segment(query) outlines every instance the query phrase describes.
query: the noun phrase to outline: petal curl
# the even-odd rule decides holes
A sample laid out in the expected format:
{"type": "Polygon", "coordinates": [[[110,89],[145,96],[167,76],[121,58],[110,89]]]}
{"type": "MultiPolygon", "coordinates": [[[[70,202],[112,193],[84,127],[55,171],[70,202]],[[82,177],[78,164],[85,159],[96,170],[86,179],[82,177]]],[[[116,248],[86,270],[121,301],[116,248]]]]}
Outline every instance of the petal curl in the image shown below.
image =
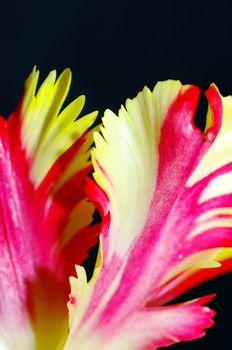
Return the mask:
{"type": "MultiPolygon", "coordinates": [[[[205,133],[195,127],[193,120],[200,89],[189,85],[182,86],[177,80],[158,83],[152,92],[146,87],[135,99],[126,101],[126,109],[122,106],[117,116],[109,110],[105,112],[101,133],[95,133],[94,137],[96,146],[92,154],[96,185],[89,181],[89,195],[93,202],[98,202],[103,219],[102,236],[103,261],[101,271],[93,289],[88,304],[77,328],[80,344],[84,344],[82,349],[91,349],[90,343],[83,340],[94,332],[99,348],[117,349],[116,340],[123,338],[126,344],[130,344],[130,327],[126,328],[127,320],[135,320],[138,315],[140,324],[147,322],[147,313],[152,309],[148,330],[141,334],[138,343],[131,345],[130,349],[147,349],[165,346],[180,340],[190,340],[203,335],[202,329],[211,325],[213,313],[209,312],[204,321],[195,322],[197,318],[201,319],[202,308],[194,311],[195,321],[189,316],[186,320],[194,331],[194,335],[183,331],[183,336],[175,338],[175,331],[171,332],[169,340],[157,336],[151,344],[146,344],[148,331],[152,333],[149,327],[153,325],[153,332],[159,334],[159,310],[167,311],[166,325],[173,320],[170,306],[161,306],[189,287],[184,283],[190,280],[191,275],[199,273],[206,279],[211,277],[210,271],[224,272],[222,261],[231,257],[231,249],[225,254],[224,247],[232,247],[232,228],[231,213],[232,199],[230,187],[225,189],[224,183],[232,183],[232,158],[230,141],[232,113],[228,114],[223,100],[214,84],[208,89],[207,96],[209,103],[205,133]],[[105,334],[110,334],[112,341],[104,345],[105,334]],[[216,181],[216,186],[210,185],[211,181],[216,181]],[[218,159],[212,163],[215,153],[218,159]]],[[[183,328],[182,320],[175,317],[177,329],[183,328]]],[[[176,312],[179,306],[173,306],[176,312]]],[[[195,305],[193,300],[189,305],[195,305]]]]}

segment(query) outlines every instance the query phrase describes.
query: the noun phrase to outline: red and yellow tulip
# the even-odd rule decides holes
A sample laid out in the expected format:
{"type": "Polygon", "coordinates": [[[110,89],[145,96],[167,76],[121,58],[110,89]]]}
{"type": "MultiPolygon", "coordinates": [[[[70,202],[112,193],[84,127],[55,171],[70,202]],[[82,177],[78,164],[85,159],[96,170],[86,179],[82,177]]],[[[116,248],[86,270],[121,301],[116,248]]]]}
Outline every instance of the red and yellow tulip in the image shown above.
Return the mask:
{"type": "Polygon", "coordinates": [[[102,120],[102,126],[89,130],[97,117],[97,112],[78,118],[84,104],[84,96],[79,97],[63,110],[62,106],[69,89],[72,74],[66,69],[56,81],[56,73],[52,71],[36,93],[38,72],[34,69],[26,83],[23,97],[16,111],[6,120],[0,119],[0,263],[0,350],[153,350],[182,341],[188,341],[201,337],[213,323],[214,312],[204,305],[214,296],[210,295],[179,304],[168,304],[173,299],[201,282],[232,269],[232,97],[223,98],[213,84],[206,93],[209,103],[204,133],[196,128],[193,121],[199,95],[199,88],[176,81],[159,82],[151,92],[147,87],[120,109],[118,116],[107,109],[102,120]],[[96,244],[99,235],[100,239],[98,256],[92,278],[88,281],[82,264],[92,246],[96,244]],[[102,217],[102,224],[93,224],[92,217],[96,206],[102,217]],[[88,177],[94,165],[93,180],[88,177]]]}

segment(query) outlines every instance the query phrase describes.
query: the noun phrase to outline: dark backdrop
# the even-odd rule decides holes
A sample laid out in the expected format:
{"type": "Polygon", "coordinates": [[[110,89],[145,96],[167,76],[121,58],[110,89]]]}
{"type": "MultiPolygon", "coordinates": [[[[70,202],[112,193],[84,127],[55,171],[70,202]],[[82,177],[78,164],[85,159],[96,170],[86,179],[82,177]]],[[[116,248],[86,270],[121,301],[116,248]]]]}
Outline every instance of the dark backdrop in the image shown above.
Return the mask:
{"type": "MultiPolygon", "coordinates": [[[[148,0],[140,1],[136,0],[112,1],[108,0],[38,1],[14,1],[6,0],[0,2],[0,45],[1,51],[0,62],[0,112],[4,115],[8,115],[16,105],[21,95],[24,81],[35,63],[41,71],[41,78],[45,77],[51,69],[56,68],[59,72],[68,65],[73,70],[73,82],[69,101],[81,93],[87,94],[86,112],[98,108],[101,114],[107,106],[115,111],[127,97],[133,97],[145,84],[152,88],[157,81],[169,78],[179,79],[185,83],[194,83],[204,90],[213,81],[217,84],[223,94],[232,94],[232,14],[229,1],[203,1],[148,0]]],[[[181,299],[185,300],[188,296],[195,297],[216,291],[219,295],[211,304],[217,311],[216,326],[208,331],[207,337],[197,341],[174,346],[173,349],[199,350],[219,348],[223,350],[231,349],[231,322],[230,315],[232,311],[232,276],[223,276],[196,289],[181,299]]],[[[204,115],[206,105],[203,97],[198,114],[198,119],[204,115]]]]}

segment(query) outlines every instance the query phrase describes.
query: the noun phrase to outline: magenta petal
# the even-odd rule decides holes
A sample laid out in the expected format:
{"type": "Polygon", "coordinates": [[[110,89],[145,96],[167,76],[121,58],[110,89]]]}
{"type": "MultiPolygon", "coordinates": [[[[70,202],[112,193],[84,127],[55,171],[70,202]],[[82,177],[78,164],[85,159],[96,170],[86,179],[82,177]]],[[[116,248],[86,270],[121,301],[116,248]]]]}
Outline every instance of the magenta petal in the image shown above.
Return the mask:
{"type": "MultiPolygon", "coordinates": [[[[212,325],[213,311],[201,306],[210,300],[207,297],[183,304],[170,306],[161,306],[194,284],[185,284],[198,272],[204,274],[204,280],[211,277],[206,271],[217,270],[222,273],[220,262],[230,257],[231,252],[223,248],[232,246],[232,189],[229,185],[232,181],[232,122],[232,100],[221,97],[215,86],[210,87],[207,93],[209,101],[206,129],[204,133],[194,126],[193,120],[200,89],[190,85],[183,86],[175,80],[156,84],[153,93],[146,87],[135,99],[126,101],[126,108],[122,107],[118,116],[107,110],[104,115],[101,133],[95,133],[95,147],[93,151],[94,179],[99,187],[89,182],[89,196],[93,202],[97,202],[103,219],[102,234],[102,267],[95,281],[86,282],[83,294],[77,298],[77,305],[85,305],[76,321],[70,323],[71,332],[65,350],[73,349],[75,343],[82,349],[89,350],[95,341],[95,349],[135,349],[141,350],[154,349],[181,341],[192,340],[204,335],[204,330],[212,325]],[[215,153],[218,157],[213,161],[215,153]]],[[[84,278],[78,277],[80,283],[84,278]]],[[[200,282],[201,278],[195,280],[200,282]]]]}
{"type": "Polygon", "coordinates": [[[87,201],[84,189],[84,179],[91,169],[89,159],[92,136],[85,131],[94,121],[96,114],[74,121],[83,107],[83,99],[76,100],[59,114],[60,109],[69,89],[71,74],[67,69],[57,81],[53,71],[35,95],[35,90],[39,73],[34,70],[26,83],[25,92],[19,107],[7,120],[0,118],[0,262],[0,348],[9,349],[54,349],[67,333],[68,325],[68,314],[66,305],[69,293],[69,276],[75,273],[75,264],[81,264],[86,257],[88,249],[97,242],[98,226],[87,227],[91,223],[94,206],[87,201]]]}

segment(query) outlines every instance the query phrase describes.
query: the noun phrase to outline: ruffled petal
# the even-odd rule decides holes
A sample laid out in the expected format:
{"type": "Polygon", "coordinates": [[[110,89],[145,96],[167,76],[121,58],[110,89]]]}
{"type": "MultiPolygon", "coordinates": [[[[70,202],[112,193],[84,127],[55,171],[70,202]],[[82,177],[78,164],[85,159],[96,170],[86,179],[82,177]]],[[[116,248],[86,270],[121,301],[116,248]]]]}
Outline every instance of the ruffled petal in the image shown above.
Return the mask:
{"type": "Polygon", "coordinates": [[[75,274],[75,264],[81,264],[86,257],[88,249],[97,242],[98,229],[96,225],[87,227],[92,221],[93,205],[87,201],[84,189],[84,179],[91,169],[90,154],[90,147],[92,143],[92,132],[86,132],[97,116],[96,111],[76,120],[83,107],[85,97],[80,97],[60,112],[63,103],[70,87],[71,73],[68,69],[64,71],[57,80],[55,70],[49,75],[36,93],[39,72],[34,69],[26,83],[23,97],[16,111],[6,121],[1,117],[0,124],[0,253],[1,260],[0,273],[0,329],[1,349],[55,349],[62,337],[67,335],[68,315],[66,307],[69,291],[68,277],[75,274]]]}
{"type": "Polygon", "coordinates": [[[103,349],[110,349],[115,350],[119,349],[138,350],[142,349],[147,350],[155,350],[159,348],[164,347],[183,341],[190,341],[205,336],[205,329],[213,325],[212,317],[216,314],[207,307],[202,306],[210,300],[212,296],[201,298],[180,304],[153,308],[145,308],[138,310],[132,315],[126,319],[120,327],[119,331],[113,341],[108,334],[107,332],[101,335],[104,340],[103,349]],[[110,345],[106,345],[108,341],[110,345]]]}
{"type": "MultiPolygon", "coordinates": [[[[117,116],[109,110],[105,112],[101,133],[95,133],[94,137],[96,146],[92,154],[96,185],[92,181],[88,181],[90,199],[99,206],[103,218],[102,235],[103,261],[101,271],[93,289],[87,305],[75,330],[78,334],[78,344],[85,350],[93,348],[90,337],[93,333],[97,344],[94,349],[119,349],[118,342],[122,339],[123,348],[142,350],[164,346],[183,340],[194,339],[203,335],[203,330],[212,324],[211,318],[214,314],[197,305],[195,301],[179,306],[161,306],[179,294],[183,285],[188,289],[185,283],[193,275],[200,272],[207,280],[207,271],[224,272],[220,261],[230,261],[231,250],[224,251],[223,247],[232,247],[232,230],[231,211],[232,199],[230,187],[224,185],[232,182],[231,166],[232,162],[230,129],[232,116],[224,107],[225,101],[213,84],[206,93],[209,103],[205,133],[195,127],[193,120],[200,89],[189,85],[182,86],[179,81],[168,81],[157,84],[152,92],[146,87],[135,99],[126,101],[126,109],[122,106],[117,116]],[[131,338],[134,333],[135,320],[140,321],[136,329],[141,331],[138,342],[131,344],[131,338]],[[178,315],[180,310],[180,323],[172,324],[178,315]],[[183,328],[183,319],[189,326],[188,330],[183,328]],[[104,339],[107,333],[111,339],[106,343],[104,339]],[[166,320],[161,322],[163,314],[166,320]],[[148,344],[147,337],[151,340],[148,344]]],[[[75,349],[70,345],[67,350],[75,349]]]]}

